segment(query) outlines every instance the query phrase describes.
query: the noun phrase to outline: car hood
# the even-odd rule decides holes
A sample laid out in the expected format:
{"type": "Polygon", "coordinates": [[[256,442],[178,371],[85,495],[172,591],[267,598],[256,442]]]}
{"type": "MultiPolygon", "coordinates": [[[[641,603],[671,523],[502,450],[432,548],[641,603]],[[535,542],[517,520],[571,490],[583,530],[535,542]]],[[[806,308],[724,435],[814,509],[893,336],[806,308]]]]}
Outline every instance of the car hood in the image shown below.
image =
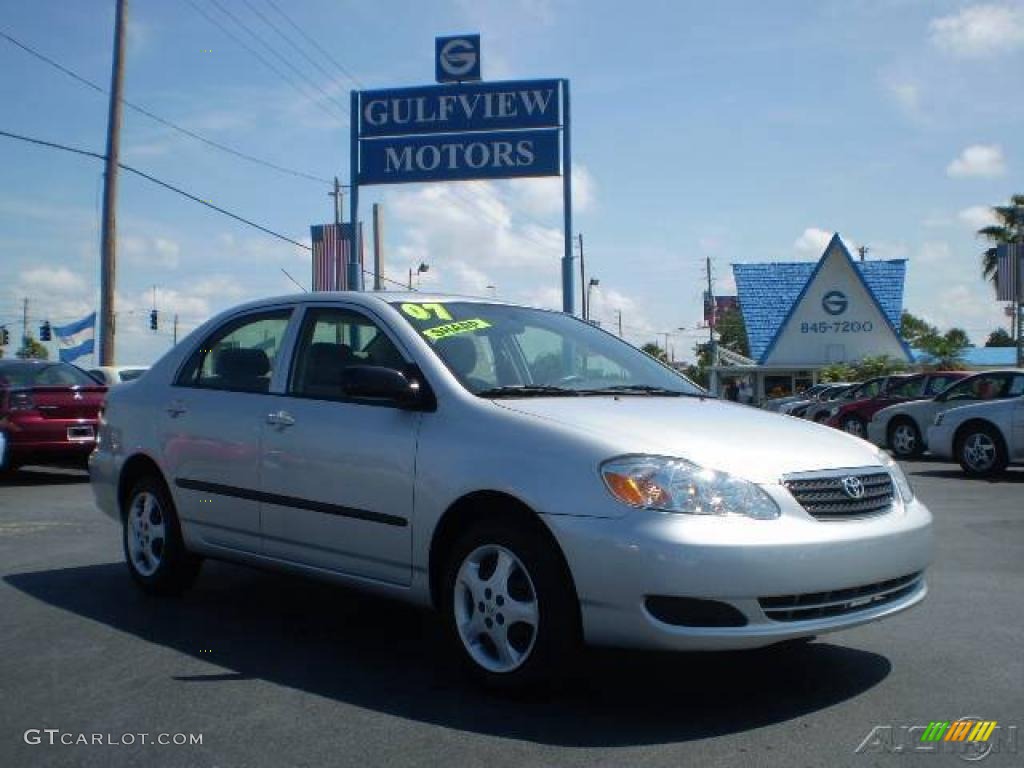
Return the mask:
{"type": "Polygon", "coordinates": [[[877,450],[868,443],[839,431],[802,420],[734,403],[714,399],[621,396],[615,397],[544,398],[499,400],[495,403],[512,411],[548,420],[601,439],[609,444],[610,454],[645,453],[679,457],[760,483],[775,483],[787,473],[849,467],[880,466],[877,450]]]}
{"type": "Polygon", "coordinates": [[[878,411],[874,418],[878,420],[884,420],[891,419],[894,415],[903,414],[912,416],[916,413],[923,413],[929,408],[929,404],[933,404],[933,399],[929,398],[902,402],[892,405],[878,411]]]}

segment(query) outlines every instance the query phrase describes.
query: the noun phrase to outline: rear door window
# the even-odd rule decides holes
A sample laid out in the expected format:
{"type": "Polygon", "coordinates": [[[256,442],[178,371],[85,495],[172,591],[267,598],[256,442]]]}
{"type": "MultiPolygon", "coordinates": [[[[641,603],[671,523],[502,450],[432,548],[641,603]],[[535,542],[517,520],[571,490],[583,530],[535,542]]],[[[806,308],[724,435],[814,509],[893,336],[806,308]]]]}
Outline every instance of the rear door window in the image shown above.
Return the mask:
{"type": "Polygon", "coordinates": [[[267,393],[277,363],[281,347],[291,314],[291,308],[255,314],[233,319],[212,334],[193,354],[175,382],[180,386],[257,393],[267,393]]]}

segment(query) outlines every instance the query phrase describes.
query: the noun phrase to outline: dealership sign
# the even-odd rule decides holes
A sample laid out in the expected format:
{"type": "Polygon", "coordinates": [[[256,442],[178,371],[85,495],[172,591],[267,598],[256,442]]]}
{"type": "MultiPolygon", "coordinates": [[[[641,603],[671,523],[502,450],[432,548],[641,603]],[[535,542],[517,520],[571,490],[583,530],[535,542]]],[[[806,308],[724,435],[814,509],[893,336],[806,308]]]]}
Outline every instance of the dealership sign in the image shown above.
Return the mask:
{"type": "MultiPolygon", "coordinates": [[[[495,82],[480,82],[480,42],[478,34],[435,39],[435,75],[439,85],[351,92],[351,221],[358,221],[358,188],[363,185],[555,176],[563,176],[564,237],[563,276],[563,310],[573,311],[570,141],[568,81],[555,79],[495,82]]],[[[361,286],[361,273],[357,263],[351,260],[349,285],[361,286]]],[[[358,239],[358,228],[353,228],[353,237],[358,239]]],[[[354,245],[350,253],[360,252],[354,245]]]]}

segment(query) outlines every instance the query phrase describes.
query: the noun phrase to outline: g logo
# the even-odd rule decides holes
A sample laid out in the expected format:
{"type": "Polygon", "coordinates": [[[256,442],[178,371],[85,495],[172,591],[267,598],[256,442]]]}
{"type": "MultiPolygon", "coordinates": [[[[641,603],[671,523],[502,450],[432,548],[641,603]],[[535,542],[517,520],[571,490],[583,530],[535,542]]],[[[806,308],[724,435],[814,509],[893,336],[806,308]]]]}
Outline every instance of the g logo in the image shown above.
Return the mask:
{"type": "Polygon", "coordinates": [[[827,314],[834,316],[841,315],[848,307],[848,300],[844,293],[837,290],[832,290],[825,294],[822,300],[822,307],[827,314]]]}
{"type": "Polygon", "coordinates": [[[444,44],[439,55],[439,62],[442,69],[446,74],[456,78],[462,77],[473,71],[477,64],[477,53],[476,48],[471,41],[465,38],[454,38],[444,44]]]}

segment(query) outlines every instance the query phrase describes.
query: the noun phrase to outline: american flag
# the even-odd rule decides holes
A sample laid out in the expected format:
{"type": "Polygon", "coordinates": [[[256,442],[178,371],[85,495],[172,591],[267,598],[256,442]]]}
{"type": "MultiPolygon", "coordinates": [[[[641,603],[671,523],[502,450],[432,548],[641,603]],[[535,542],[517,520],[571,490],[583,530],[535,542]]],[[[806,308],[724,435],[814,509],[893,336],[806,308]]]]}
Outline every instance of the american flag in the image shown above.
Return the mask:
{"type": "MultiPolygon", "coordinates": [[[[1002,244],[997,247],[997,270],[996,275],[997,301],[1017,301],[1018,272],[1024,267],[1024,244],[1002,244]]],[[[1024,297],[1020,297],[1023,301],[1024,297]]]]}
{"type": "Polygon", "coordinates": [[[347,265],[349,250],[349,225],[327,224],[325,225],[312,225],[311,232],[313,256],[312,261],[312,285],[314,291],[326,291],[347,290],[347,265]]]}

